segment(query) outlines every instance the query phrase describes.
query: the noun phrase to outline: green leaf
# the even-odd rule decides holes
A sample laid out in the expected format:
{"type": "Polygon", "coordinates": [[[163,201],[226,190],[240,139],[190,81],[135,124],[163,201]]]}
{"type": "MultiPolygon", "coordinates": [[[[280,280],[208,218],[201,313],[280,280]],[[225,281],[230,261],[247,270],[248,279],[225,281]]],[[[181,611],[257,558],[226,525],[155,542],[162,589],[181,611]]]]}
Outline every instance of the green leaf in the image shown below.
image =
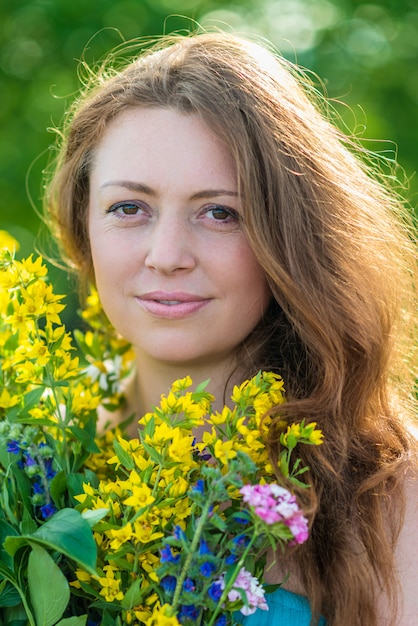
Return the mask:
{"type": "Polygon", "coordinates": [[[97,445],[92,435],[84,429],[77,426],[71,426],[70,430],[76,439],[80,441],[84,449],[91,453],[99,453],[100,449],[97,445]]]}
{"type": "Polygon", "coordinates": [[[16,465],[11,465],[11,470],[16,481],[17,485],[17,493],[20,494],[20,498],[22,501],[25,507],[31,515],[33,511],[32,503],[30,502],[31,486],[30,480],[23,470],[19,469],[16,465]]]}
{"type": "Polygon", "coordinates": [[[101,509],[87,510],[82,513],[82,518],[86,520],[91,528],[92,528],[99,522],[109,513],[109,509],[105,508],[99,508],[101,509]]]}
{"type": "Polygon", "coordinates": [[[196,386],[194,394],[195,393],[200,393],[205,390],[210,381],[210,378],[207,379],[196,386]]]}
{"type": "Polygon", "coordinates": [[[0,586],[0,608],[11,607],[18,606],[21,602],[21,598],[16,588],[8,581],[4,580],[0,586]]]}
{"type": "Polygon", "coordinates": [[[16,578],[14,572],[10,569],[4,564],[0,561],[0,577],[1,577],[9,581],[13,584],[16,584],[16,578]]]}
{"type": "Polygon", "coordinates": [[[33,543],[28,563],[28,583],[31,602],[34,611],[36,622],[40,626],[53,626],[62,616],[68,604],[70,597],[70,591],[68,583],[64,575],[47,551],[35,543],[33,543]]]}
{"type": "Polygon", "coordinates": [[[22,413],[29,414],[29,411],[39,405],[41,398],[44,392],[44,387],[38,387],[25,394],[23,400],[23,408],[19,414],[19,418],[22,414],[22,413]]]}
{"type": "Polygon", "coordinates": [[[142,601],[143,594],[141,591],[141,585],[142,581],[138,579],[133,582],[133,583],[129,588],[125,594],[123,599],[121,603],[121,606],[126,609],[129,609],[140,604],[142,601]]]}
{"type": "Polygon", "coordinates": [[[30,512],[25,508],[23,511],[21,529],[21,533],[24,534],[30,534],[34,532],[37,528],[38,527],[32,516],[30,512]]]}
{"type": "Polygon", "coordinates": [[[54,502],[57,507],[60,505],[62,496],[66,492],[67,488],[67,482],[65,470],[61,470],[54,476],[50,483],[50,494],[54,502]]]}
{"type": "Polygon", "coordinates": [[[75,496],[84,493],[83,486],[84,483],[89,483],[89,481],[84,474],[76,473],[71,473],[67,475],[67,485],[69,493],[74,497],[75,496]]]}
{"type": "Polygon", "coordinates": [[[7,537],[3,546],[12,557],[20,547],[28,544],[32,545],[35,543],[46,548],[59,551],[77,563],[88,572],[93,575],[97,574],[96,569],[97,549],[90,526],[80,513],[74,509],[65,508],[59,511],[32,534],[18,537],[7,537]]]}
{"type": "Polygon", "coordinates": [[[82,615],[84,616],[73,617],[67,618],[60,621],[56,626],[85,626],[87,621],[87,615],[82,615]]]}
{"type": "Polygon", "coordinates": [[[9,554],[4,550],[3,545],[6,537],[11,536],[18,536],[18,533],[13,526],[2,520],[0,520],[0,561],[5,565],[9,567],[13,567],[13,560],[9,554]]]}
{"type": "Polygon", "coordinates": [[[119,443],[115,440],[113,444],[114,449],[117,456],[120,462],[126,469],[131,470],[135,469],[135,464],[132,458],[123,448],[119,443]]]}

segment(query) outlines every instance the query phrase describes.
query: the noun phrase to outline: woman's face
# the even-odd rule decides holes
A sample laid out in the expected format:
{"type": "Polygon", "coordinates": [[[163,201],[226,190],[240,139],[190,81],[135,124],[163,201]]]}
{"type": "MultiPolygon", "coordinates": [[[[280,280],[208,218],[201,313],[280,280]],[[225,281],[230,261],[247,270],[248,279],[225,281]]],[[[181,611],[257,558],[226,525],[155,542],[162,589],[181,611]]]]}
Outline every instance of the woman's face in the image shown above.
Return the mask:
{"type": "Polygon", "coordinates": [[[260,320],[270,299],[270,293],[263,274],[247,241],[240,223],[240,200],[237,193],[237,179],[234,164],[227,148],[197,115],[180,113],[166,108],[138,108],[121,113],[108,127],[95,152],[91,175],[88,225],[96,283],[103,307],[114,326],[135,348],[139,359],[150,359],[168,363],[215,364],[227,363],[238,346],[260,320]]]}

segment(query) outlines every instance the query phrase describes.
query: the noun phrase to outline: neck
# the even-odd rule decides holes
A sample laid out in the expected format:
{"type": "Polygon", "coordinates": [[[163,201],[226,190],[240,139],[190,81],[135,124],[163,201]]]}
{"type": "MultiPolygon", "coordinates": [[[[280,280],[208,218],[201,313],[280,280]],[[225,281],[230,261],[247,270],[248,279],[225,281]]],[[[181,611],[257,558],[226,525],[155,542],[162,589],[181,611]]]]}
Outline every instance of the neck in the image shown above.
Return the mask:
{"type": "Polygon", "coordinates": [[[204,381],[210,379],[206,389],[216,398],[213,404],[213,410],[221,410],[225,402],[231,396],[233,385],[240,381],[240,376],[236,373],[229,379],[232,368],[230,363],[203,364],[165,363],[145,359],[141,356],[136,359],[136,376],[134,397],[130,399],[134,404],[135,413],[142,415],[149,411],[160,402],[161,394],[166,394],[174,381],[189,375],[192,379],[194,388],[204,381]]]}

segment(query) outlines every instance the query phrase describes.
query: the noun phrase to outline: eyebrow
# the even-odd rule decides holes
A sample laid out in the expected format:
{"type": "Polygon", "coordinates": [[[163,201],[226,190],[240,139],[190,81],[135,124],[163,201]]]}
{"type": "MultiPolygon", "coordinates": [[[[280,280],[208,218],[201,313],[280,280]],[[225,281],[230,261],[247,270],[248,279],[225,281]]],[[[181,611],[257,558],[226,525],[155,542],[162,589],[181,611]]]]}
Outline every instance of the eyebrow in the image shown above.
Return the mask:
{"type": "MultiPolygon", "coordinates": [[[[142,183],[128,180],[116,180],[107,182],[101,185],[100,189],[111,187],[120,187],[134,191],[141,192],[153,197],[158,197],[159,194],[149,186],[142,183]]],[[[225,196],[238,197],[238,193],[235,191],[224,189],[204,189],[193,194],[190,199],[192,200],[205,198],[209,198],[221,196],[225,196]]]]}

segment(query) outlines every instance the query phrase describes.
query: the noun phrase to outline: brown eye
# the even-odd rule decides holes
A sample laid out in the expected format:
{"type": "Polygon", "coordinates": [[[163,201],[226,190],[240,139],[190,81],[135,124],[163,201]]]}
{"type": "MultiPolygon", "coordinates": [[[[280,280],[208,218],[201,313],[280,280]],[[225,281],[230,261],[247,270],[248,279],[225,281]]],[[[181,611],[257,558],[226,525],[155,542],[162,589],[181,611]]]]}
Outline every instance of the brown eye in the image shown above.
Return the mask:
{"type": "Polygon", "coordinates": [[[207,208],[207,214],[217,221],[232,221],[238,219],[237,213],[233,210],[221,205],[215,205],[207,208]]]}
{"type": "Polygon", "coordinates": [[[110,207],[108,211],[110,213],[116,213],[122,216],[127,216],[140,214],[140,213],[144,212],[144,208],[141,205],[134,202],[118,202],[110,207]]]}

